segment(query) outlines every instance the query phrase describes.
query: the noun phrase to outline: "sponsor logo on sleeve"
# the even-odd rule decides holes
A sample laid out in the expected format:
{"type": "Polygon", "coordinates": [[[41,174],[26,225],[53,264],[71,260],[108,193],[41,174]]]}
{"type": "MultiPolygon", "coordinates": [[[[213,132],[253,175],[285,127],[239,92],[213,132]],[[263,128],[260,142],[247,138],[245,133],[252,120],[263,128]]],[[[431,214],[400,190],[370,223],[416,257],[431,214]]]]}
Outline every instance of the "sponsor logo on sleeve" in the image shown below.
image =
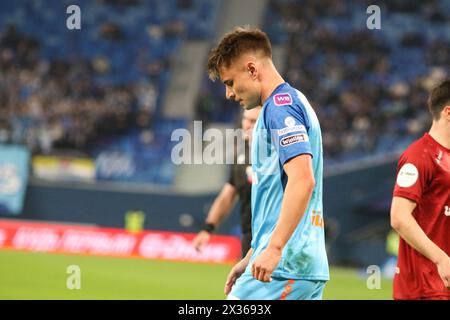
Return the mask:
{"type": "Polygon", "coordinates": [[[285,118],[284,122],[287,127],[291,127],[295,126],[295,122],[296,123],[294,118],[290,116],[289,116],[285,118]]]}
{"type": "Polygon", "coordinates": [[[302,134],[298,134],[286,137],[280,140],[280,144],[282,147],[286,147],[293,144],[302,142],[306,142],[309,141],[307,134],[300,133],[302,134]]]}
{"type": "Polygon", "coordinates": [[[277,130],[278,135],[281,136],[289,133],[296,132],[302,132],[306,133],[306,129],[304,125],[296,125],[292,127],[288,127],[277,130]]]}
{"type": "Polygon", "coordinates": [[[450,207],[449,206],[445,206],[445,211],[444,212],[445,216],[450,216],[450,207]]]}
{"type": "Polygon", "coordinates": [[[287,127],[277,130],[278,135],[280,136],[284,135],[288,133],[295,132],[302,132],[306,133],[306,129],[304,125],[295,125],[295,120],[294,118],[289,116],[284,119],[284,123],[286,126],[287,127]]]}
{"type": "Polygon", "coordinates": [[[274,95],[273,100],[274,100],[274,104],[277,106],[291,105],[293,101],[291,95],[288,93],[281,93],[274,95]]]}
{"type": "Polygon", "coordinates": [[[296,125],[296,120],[291,116],[289,116],[284,119],[285,126],[287,127],[277,130],[277,134],[280,136],[284,135],[288,133],[295,132],[302,132],[306,133],[306,129],[304,125],[296,125]]]}
{"type": "Polygon", "coordinates": [[[410,163],[406,163],[406,164],[402,166],[397,176],[397,181],[398,186],[405,188],[411,187],[412,186],[417,182],[418,178],[418,170],[415,165],[410,163]]]}

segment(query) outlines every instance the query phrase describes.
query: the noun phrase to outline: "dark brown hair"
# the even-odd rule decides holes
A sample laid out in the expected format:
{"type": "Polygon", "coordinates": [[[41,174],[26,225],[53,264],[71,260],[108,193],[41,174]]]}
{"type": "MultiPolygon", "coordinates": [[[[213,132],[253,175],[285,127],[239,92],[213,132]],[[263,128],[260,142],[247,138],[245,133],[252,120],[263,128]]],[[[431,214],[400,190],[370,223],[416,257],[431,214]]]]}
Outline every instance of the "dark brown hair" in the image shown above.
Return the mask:
{"type": "Polygon", "coordinates": [[[257,28],[243,27],[235,27],[232,31],[225,34],[218,46],[212,49],[208,57],[207,70],[210,79],[214,81],[219,78],[219,72],[221,67],[225,67],[228,68],[234,59],[238,58],[240,55],[249,51],[260,52],[265,56],[272,58],[271,43],[266,33],[257,28]]]}
{"type": "Polygon", "coordinates": [[[446,105],[450,105],[450,79],[446,79],[431,90],[430,94],[428,98],[428,107],[431,113],[434,120],[438,120],[440,118],[440,114],[446,105]]]}

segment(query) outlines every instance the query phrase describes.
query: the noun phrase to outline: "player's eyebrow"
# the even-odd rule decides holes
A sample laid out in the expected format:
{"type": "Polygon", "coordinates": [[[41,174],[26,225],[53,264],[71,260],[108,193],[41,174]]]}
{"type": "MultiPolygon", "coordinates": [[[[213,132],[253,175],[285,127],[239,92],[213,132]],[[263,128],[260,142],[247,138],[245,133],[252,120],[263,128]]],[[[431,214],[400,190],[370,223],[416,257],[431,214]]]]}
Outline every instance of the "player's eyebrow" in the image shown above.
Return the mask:
{"type": "Polygon", "coordinates": [[[231,79],[227,79],[222,81],[225,85],[230,86],[232,86],[233,82],[231,79]]]}

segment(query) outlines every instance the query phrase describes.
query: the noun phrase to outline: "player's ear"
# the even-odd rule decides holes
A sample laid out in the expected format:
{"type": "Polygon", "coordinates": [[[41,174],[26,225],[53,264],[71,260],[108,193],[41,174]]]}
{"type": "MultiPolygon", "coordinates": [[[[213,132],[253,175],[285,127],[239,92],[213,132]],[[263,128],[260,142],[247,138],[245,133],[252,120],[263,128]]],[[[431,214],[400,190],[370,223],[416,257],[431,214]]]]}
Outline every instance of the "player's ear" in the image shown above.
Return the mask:
{"type": "Polygon", "coordinates": [[[445,105],[441,113],[441,117],[442,117],[448,121],[450,121],[450,105],[445,105]]]}
{"type": "Polygon", "coordinates": [[[247,67],[247,71],[251,77],[252,79],[256,79],[258,71],[254,62],[250,61],[249,61],[246,66],[247,67]]]}

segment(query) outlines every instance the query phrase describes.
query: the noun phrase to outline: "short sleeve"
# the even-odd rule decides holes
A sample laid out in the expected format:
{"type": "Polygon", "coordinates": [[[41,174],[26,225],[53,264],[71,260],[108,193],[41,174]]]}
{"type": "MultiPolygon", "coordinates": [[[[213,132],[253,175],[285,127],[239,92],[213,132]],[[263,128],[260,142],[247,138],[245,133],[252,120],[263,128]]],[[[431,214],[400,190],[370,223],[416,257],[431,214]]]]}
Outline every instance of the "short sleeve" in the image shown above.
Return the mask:
{"type": "Polygon", "coordinates": [[[274,106],[273,104],[266,114],[266,119],[267,127],[270,132],[272,141],[279,155],[281,165],[283,165],[290,159],[302,154],[310,154],[312,157],[312,152],[308,134],[309,120],[300,105],[293,104],[293,105],[274,106]]]}
{"type": "Polygon", "coordinates": [[[393,195],[409,199],[418,203],[421,199],[426,187],[428,186],[432,178],[432,168],[424,155],[408,153],[404,153],[400,158],[397,168],[396,180],[393,195]]]}

